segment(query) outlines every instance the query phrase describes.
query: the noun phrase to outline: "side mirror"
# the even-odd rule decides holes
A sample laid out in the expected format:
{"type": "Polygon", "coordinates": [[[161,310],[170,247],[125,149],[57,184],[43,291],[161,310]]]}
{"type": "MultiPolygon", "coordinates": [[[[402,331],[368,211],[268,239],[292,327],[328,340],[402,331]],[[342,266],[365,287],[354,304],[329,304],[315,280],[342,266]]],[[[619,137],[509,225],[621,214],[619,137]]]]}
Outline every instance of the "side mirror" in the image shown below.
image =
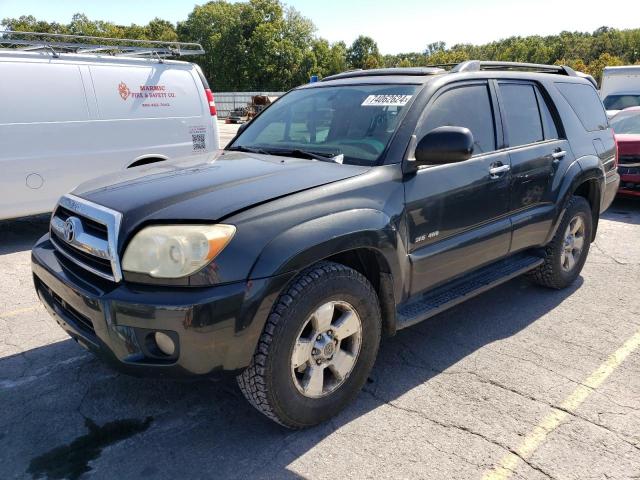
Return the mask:
{"type": "Polygon", "coordinates": [[[453,163],[459,162],[467,160],[472,156],[474,148],[474,140],[473,135],[469,129],[463,127],[449,126],[443,126],[435,129],[426,134],[417,144],[415,150],[415,165],[433,165],[453,163]]]}

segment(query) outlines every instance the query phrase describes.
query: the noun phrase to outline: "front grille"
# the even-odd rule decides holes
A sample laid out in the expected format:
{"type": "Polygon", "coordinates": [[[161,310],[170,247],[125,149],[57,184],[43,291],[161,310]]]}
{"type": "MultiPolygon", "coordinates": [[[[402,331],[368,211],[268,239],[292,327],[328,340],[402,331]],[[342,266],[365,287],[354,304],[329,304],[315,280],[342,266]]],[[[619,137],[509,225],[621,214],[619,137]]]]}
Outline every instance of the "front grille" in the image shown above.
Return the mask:
{"type": "MultiPolygon", "coordinates": [[[[108,238],[108,230],[107,226],[91,219],[85,216],[82,220],[83,226],[88,233],[91,233],[97,237],[107,241],[108,238]]],[[[62,206],[58,206],[56,210],[55,215],[66,221],[69,217],[73,216],[77,216],[77,214],[70,210],[62,206]]]]}
{"type": "Polygon", "coordinates": [[[107,275],[112,275],[112,270],[111,261],[83,252],[83,251],[73,247],[67,243],[62,239],[58,237],[55,242],[55,245],[58,250],[67,254],[66,257],[78,258],[83,263],[107,275]]]}
{"type": "Polygon", "coordinates": [[[122,214],[72,195],[65,195],[60,200],[51,219],[50,238],[58,253],[84,269],[98,276],[118,283],[122,277],[116,248],[117,236],[122,214]]]}
{"type": "Polygon", "coordinates": [[[632,167],[620,165],[618,168],[618,173],[621,175],[636,175],[640,174],[640,167],[632,167]]]}
{"type": "Polygon", "coordinates": [[[640,156],[636,155],[621,155],[619,158],[619,165],[634,165],[632,164],[640,165],[640,156]]]}

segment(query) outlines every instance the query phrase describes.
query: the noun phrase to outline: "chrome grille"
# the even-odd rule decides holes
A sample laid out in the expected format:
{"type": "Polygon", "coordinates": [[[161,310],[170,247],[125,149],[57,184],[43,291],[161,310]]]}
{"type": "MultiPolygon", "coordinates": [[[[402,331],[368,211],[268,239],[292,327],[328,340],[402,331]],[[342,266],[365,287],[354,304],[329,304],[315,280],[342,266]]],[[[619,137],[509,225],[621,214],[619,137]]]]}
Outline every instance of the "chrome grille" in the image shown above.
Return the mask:
{"type": "Polygon", "coordinates": [[[122,275],[117,250],[117,241],[122,215],[118,212],[69,194],[61,198],[52,216],[50,226],[50,238],[59,253],[79,266],[94,274],[112,281],[118,282],[122,279],[122,275]]]}
{"type": "Polygon", "coordinates": [[[621,155],[619,158],[619,165],[622,165],[634,167],[639,167],[640,165],[640,155],[621,155]]]}

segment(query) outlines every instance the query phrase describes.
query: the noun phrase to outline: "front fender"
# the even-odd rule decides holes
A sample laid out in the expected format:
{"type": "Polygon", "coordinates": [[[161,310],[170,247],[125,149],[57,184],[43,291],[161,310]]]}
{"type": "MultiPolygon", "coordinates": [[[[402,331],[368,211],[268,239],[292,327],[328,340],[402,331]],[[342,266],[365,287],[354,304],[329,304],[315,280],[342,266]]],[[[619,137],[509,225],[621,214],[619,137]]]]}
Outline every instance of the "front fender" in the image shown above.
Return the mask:
{"type": "Polygon", "coordinates": [[[279,234],[264,248],[251,269],[250,278],[261,278],[283,274],[289,272],[297,272],[319,261],[342,252],[362,248],[375,250],[384,257],[394,280],[394,294],[401,295],[403,272],[404,267],[400,260],[405,250],[397,228],[388,215],[381,211],[372,209],[356,209],[334,213],[299,224],[279,234]]]}

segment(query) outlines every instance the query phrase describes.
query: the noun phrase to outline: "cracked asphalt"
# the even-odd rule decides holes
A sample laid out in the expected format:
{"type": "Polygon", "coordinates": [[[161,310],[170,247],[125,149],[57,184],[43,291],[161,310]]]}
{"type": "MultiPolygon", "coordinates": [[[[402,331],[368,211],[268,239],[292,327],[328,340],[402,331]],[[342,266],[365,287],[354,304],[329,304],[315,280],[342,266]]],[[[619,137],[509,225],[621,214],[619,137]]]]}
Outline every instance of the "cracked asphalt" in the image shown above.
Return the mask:
{"type": "Polygon", "coordinates": [[[334,420],[314,429],[294,432],[283,429],[250,408],[232,381],[179,382],[132,378],[112,372],[70,340],[39,305],[31,283],[29,248],[47,228],[47,216],[0,223],[0,478],[152,478],[408,478],[458,479],[481,478],[623,479],[640,478],[640,349],[631,349],[626,356],[612,355],[640,331],[640,201],[618,201],[606,212],[580,279],[566,291],[550,291],[517,279],[384,341],[370,380],[355,402],[334,420]],[[517,455],[503,477],[491,475],[508,455],[517,455]],[[588,378],[608,364],[606,378],[594,389],[588,378]],[[557,425],[538,434],[546,416],[561,412],[557,425]],[[567,408],[567,400],[578,389],[587,389],[582,402],[567,408]],[[523,454],[522,444],[536,447],[523,454]]]}

